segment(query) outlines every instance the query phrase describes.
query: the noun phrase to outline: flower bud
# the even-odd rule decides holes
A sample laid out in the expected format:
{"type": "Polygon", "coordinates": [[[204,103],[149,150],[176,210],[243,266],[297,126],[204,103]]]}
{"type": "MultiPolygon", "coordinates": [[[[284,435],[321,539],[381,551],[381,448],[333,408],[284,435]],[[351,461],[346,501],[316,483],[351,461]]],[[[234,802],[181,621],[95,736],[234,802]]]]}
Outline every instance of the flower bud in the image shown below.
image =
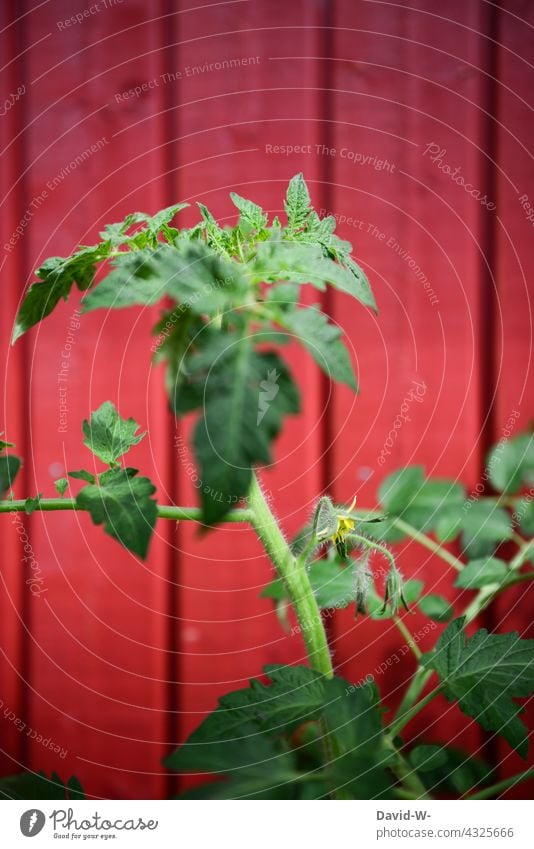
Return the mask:
{"type": "Polygon", "coordinates": [[[355,619],[359,613],[365,615],[367,612],[367,604],[370,586],[371,586],[372,574],[369,565],[369,557],[366,556],[356,564],[354,573],[355,583],[355,619]]]}
{"type": "Polygon", "coordinates": [[[389,602],[389,604],[392,615],[397,615],[402,604],[406,611],[410,613],[404,594],[404,582],[400,573],[394,564],[392,565],[387,577],[384,600],[384,604],[381,612],[384,613],[389,602]]]}

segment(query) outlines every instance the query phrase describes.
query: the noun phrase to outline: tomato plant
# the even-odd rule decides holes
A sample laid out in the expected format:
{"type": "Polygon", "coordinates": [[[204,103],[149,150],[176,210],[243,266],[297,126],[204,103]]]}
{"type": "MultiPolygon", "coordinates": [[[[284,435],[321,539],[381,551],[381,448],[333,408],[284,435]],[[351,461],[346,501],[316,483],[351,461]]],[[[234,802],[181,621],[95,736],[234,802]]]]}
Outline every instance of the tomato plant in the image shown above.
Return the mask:
{"type": "Polygon", "coordinates": [[[496,495],[469,499],[463,485],[448,479],[427,479],[421,466],[400,469],[382,482],[378,492],[379,510],[359,510],[319,496],[308,523],[292,544],[287,541],[263,492],[258,469],[271,461],[272,444],[287,417],[299,413],[299,391],[282,356],[283,345],[295,338],[330,378],[357,390],[355,374],[341,332],[319,305],[302,306],[301,286],[334,287],[375,311],[376,305],[367,276],[351,257],[352,246],[335,235],[335,218],[322,218],[313,210],[305,181],[300,173],[290,181],[285,200],[286,223],[268,217],[256,203],[231,193],[239,214],[236,226],[221,228],[206,207],[199,203],[201,221],[191,229],[177,229],[172,222],[185,204],[170,207],[153,216],[137,213],[104,228],[99,244],[81,247],[69,257],[50,257],[37,271],[38,280],[27,291],[14,325],[13,342],[44,318],[76,287],[83,292],[83,311],[163,304],[152,350],[156,362],[165,362],[168,397],[175,416],[196,415],[192,444],[201,482],[199,507],[158,505],[151,479],[125,463],[125,454],[144,437],[136,421],[124,418],[108,400],[83,423],[84,444],[103,466],[100,472],[79,469],[56,481],[57,497],[14,498],[11,487],[22,462],[3,441],[0,459],[1,511],[87,510],[93,521],[139,558],[146,557],[157,518],[199,521],[209,528],[226,521],[251,524],[272,562],[277,578],[263,590],[281,614],[291,604],[307,650],[308,666],[267,666],[264,680],[223,696],[218,707],[165,763],[176,772],[205,774],[207,781],[186,796],[214,798],[426,798],[446,793],[484,799],[534,774],[530,769],[507,781],[491,785],[491,770],[481,762],[445,745],[407,746],[403,733],[409,721],[440,693],[526,758],[529,739],[517,700],[534,690],[534,642],[515,633],[493,634],[481,629],[467,637],[465,627],[512,585],[533,579],[532,559],[534,448],[530,434],[500,442],[488,459],[488,476],[496,495]],[[335,675],[321,612],[354,605],[355,615],[394,621],[418,664],[397,712],[388,722],[375,681],[347,682],[335,675]],[[460,616],[453,618],[452,605],[443,597],[425,593],[423,582],[402,578],[394,546],[407,537],[434,553],[454,575],[456,587],[476,591],[460,616]],[[409,612],[414,605],[432,622],[447,623],[432,651],[422,654],[409,628],[409,612]],[[385,580],[381,598],[376,564],[381,564],[385,580]]]}

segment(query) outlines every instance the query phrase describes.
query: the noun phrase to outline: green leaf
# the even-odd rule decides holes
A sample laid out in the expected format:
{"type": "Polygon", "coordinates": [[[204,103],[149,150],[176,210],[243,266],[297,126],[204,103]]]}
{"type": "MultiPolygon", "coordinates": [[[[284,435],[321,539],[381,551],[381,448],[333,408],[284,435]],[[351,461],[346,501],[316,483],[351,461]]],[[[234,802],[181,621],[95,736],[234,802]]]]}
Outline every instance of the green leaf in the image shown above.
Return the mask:
{"type": "Polygon", "coordinates": [[[84,443],[102,462],[112,465],[133,446],[139,443],[147,432],[136,435],[140,425],[132,418],[123,419],[110,401],[105,401],[91,416],[90,421],[84,420],[82,428],[85,437],[84,443]]]}
{"type": "Polygon", "coordinates": [[[357,392],[356,380],[347,350],[340,339],[342,333],[339,327],[330,323],[327,316],[318,307],[314,306],[308,308],[296,310],[288,310],[282,313],[278,320],[281,325],[296,335],[298,339],[310,353],[319,366],[330,379],[347,385],[357,392]]]}
{"type": "Polygon", "coordinates": [[[447,761],[447,754],[443,747],[436,745],[427,745],[423,744],[415,747],[409,752],[409,761],[413,768],[418,772],[427,772],[443,766],[447,761]]]}
{"type": "Polygon", "coordinates": [[[423,655],[422,664],[437,672],[443,684],[444,693],[449,701],[457,699],[463,712],[474,719],[487,730],[501,734],[522,756],[526,757],[528,746],[528,736],[526,727],[519,718],[522,709],[512,701],[513,697],[527,697],[534,691],[534,640],[522,640],[516,632],[500,635],[490,634],[484,629],[478,630],[472,638],[467,638],[463,630],[465,618],[459,618],[450,623],[439,639],[433,652],[423,655]]]}
{"type": "Polygon", "coordinates": [[[469,589],[478,589],[488,585],[496,583],[500,584],[505,582],[508,575],[508,565],[502,560],[497,558],[489,557],[470,561],[457,577],[454,586],[469,589]]]}
{"type": "Polygon", "coordinates": [[[66,785],[56,773],[52,773],[50,778],[43,772],[34,773],[27,772],[0,778],[0,800],[18,799],[23,800],[64,800],[76,798],[85,799],[80,782],[75,777],[71,777],[66,785]]]}
{"type": "Polygon", "coordinates": [[[211,213],[203,203],[197,203],[198,207],[204,222],[204,230],[208,246],[224,256],[231,257],[232,253],[232,239],[230,232],[220,227],[211,213]]]}
{"type": "Polygon", "coordinates": [[[178,772],[209,772],[226,778],[193,791],[196,798],[300,798],[300,788],[310,775],[300,762],[301,748],[294,736],[295,730],[320,721],[327,725],[338,754],[333,764],[319,763],[311,774],[320,782],[322,789],[344,785],[354,794],[354,798],[387,797],[391,792],[391,779],[387,771],[389,756],[385,746],[376,690],[372,683],[353,688],[341,679],[328,680],[306,667],[266,667],[271,683],[267,686],[256,680],[251,681],[250,687],[222,696],[217,709],[204,720],[181,748],[166,760],[167,767],[178,772]]]}
{"type": "Polygon", "coordinates": [[[462,526],[462,512],[456,504],[451,506],[443,508],[436,520],[435,525],[435,531],[437,539],[441,542],[449,542],[455,539],[460,533],[462,526]]]}
{"type": "Polygon", "coordinates": [[[292,178],[288,186],[284,206],[287,217],[289,230],[300,230],[306,223],[312,209],[309,193],[302,172],[292,178]]]}
{"type": "Polygon", "coordinates": [[[149,544],[157,517],[157,503],[150,497],[155,491],[155,487],[147,477],[136,477],[136,469],[113,469],[100,476],[100,485],[88,485],[79,492],[76,498],[77,507],[88,511],[95,525],[103,524],[106,532],[129,550],[145,559],[149,544]]]}
{"type": "Polygon", "coordinates": [[[253,202],[244,198],[231,191],[230,196],[232,201],[240,213],[240,217],[255,230],[260,231],[264,229],[267,223],[267,216],[263,211],[261,207],[253,202]]]}
{"type": "Polygon", "coordinates": [[[298,392],[285,365],[275,353],[254,351],[250,339],[228,334],[224,336],[215,336],[203,350],[189,361],[190,372],[194,377],[195,371],[207,374],[204,389],[204,411],[195,428],[193,443],[202,482],[201,492],[204,521],[209,525],[220,521],[236,502],[248,494],[254,464],[271,462],[270,444],[281,429],[283,415],[299,412],[298,392]]]}
{"type": "Polygon", "coordinates": [[[68,476],[74,479],[80,479],[92,484],[96,483],[96,476],[84,469],[80,469],[82,470],[68,471],[68,476]]]}
{"type": "Polygon", "coordinates": [[[519,519],[521,532],[527,537],[531,537],[534,536],[534,501],[528,500],[528,496],[527,496],[518,502],[515,512],[515,517],[519,519]]]}
{"type": "Polygon", "coordinates": [[[106,258],[109,253],[109,245],[98,245],[90,247],[82,247],[70,257],[50,257],[36,272],[43,282],[32,283],[25,296],[16,319],[12,336],[12,344],[29,329],[51,313],[62,298],[67,300],[74,282],[82,292],[92,284],[96,271],[96,263],[106,258]]]}
{"type": "Polygon", "coordinates": [[[29,515],[35,511],[39,505],[42,497],[42,493],[40,493],[34,497],[29,497],[25,500],[24,509],[26,514],[29,515]]]}
{"type": "Polygon", "coordinates": [[[445,511],[454,510],[458,513],[464,502],[465,491],[462,485],[453,481],[441,479],[424,479],[424,469],[417,465],[395,471],[384,480],[379,489],[379,498],[387,512],[398,516],[408,523],[420,530],[428,531],[436,527],[445,511]]]}
{"type": "MultiPolygon", "coordinates": [[[[297,305],[299,300],[300,286],[298,283],[290,282],[280,282],[269,285],[266,294],[266,299],[269,306],[274,305],[280,310],[293,309],[297,305]]],[[[274,314],[274,320],[278,320],[279,312],[274,314]]]]}
{"type": "Polygon", "coordinates": [[[7,490],[11,489],[21,466],[21,459],[14,455],[0,455],[0,498],[4,495],[7,490]]]}
{"type": "Polygon", "coordinates": [[[424,480],[424,468],[421,466],[411,466],[397,470],[384,479],[378,490],[378,495],[380,502],[386,511],[391,513],[398,514],[402,513],[411,499],[415,496],[423,484],[424,480]]]}
{"type": "Polygon", "coordinates": [[[454,614],[452,605],[443,597],[437,594],[429,594],[418,600],[418,606],[422,613],[432,620],[438,622],[445,622],[450,620],[454,614]]]}
{"type": "Polygon", "coordinates": [[[309,577],[317,603],[321,609],[338,608],[344,608],[354,601],[355,593],[355,579],[352,565],[343,567],[338,562],[323,559],[313,563],[309,570],[309,577]]]}
{"type": "Polygon", "coordinates": [[[63,477],[58,479],[54,482],[55,489],[59,494],[62,498],[69,485],[68,479],[63,477]]]}
{"type": "Polygon", "coordinates": [[[71,776],[68,781],[67,785],[68,791],[68,797],[72,800],[76,799],[80,800],[84,800],[86,797],[84,793],[83,788],[78,778],[74,776],[71,776]]]}
{"type": "Polygon", "coordinates": [[[474,502],[465,502],[470,505],[469,509],[465,509],[462,514],[462,542],[465,555],[472,559],[479,558],[491,553],[498,544],[512,537],[511,517],[506,510],[484,499],[474,502]]]}
{"type": "MultiPolygon", "coordinates": [[[[14,443],[7,442],[2,439],[0,439],[0,452],[2,452],[7,448],[11,448],[16,447],[14,443]]],[[[3,435],[3,431],[0,435],[0,436],[3,435]]]]}
{"type": "Polygon", "coordinates": [[[259,245],[254,260],[249,264],[253,280],[272,282],[283,280],[301,284],[310,283],[322,292],[326,289],[327,284],[357,299],[367,306],[377,307],[370,291],[354,273],[331,259],[325,258],[320,246],[290,242],[274,238],[259,245]]]}
{"type": "Polygon", "coordinates": [[[239,264],[221,256],[202,242],[189,242],[182,240],[175,246],[160,243],[157,248],[148,248],[119,256],[112,262],[113,270],[83,301],[83,311],[87,312],[99,308],[120,308],[135,305],[152,305],[168,294],[197,315],[213,315],[236,303],[241,305],[248,288],[248,283],[239,264]]]}
{"type": "Polygon", "coordinates": [[[493,769],[489,765],[479,758],[473,757],[467,753],[453,747],[440,747],[444,757],[443,762],[435,761],[430,769],[424,771],[421,776],[425,785],[432,794],[453,795],[464,795],[475,786],[488,783],[492,779],[493,769]]]}
{"type": "Polygon", "coordinates": [[[487,466],[491,483],[496,490],[505,493],[518,493],[524,483],[528,485],[534,478],[534,434],[527,434],[508,440],[503,439],[493,448],[488,457],[487,466]]]}
{"type": "Polygon", "coordinates": [[[160,211],[153,216],[146,218],[146,228],[149,235],[156,237],[166,226],[174,217],[177,213],[185,208],[189,207],[189,203],[178,203],[170,206],[160,211]]]}

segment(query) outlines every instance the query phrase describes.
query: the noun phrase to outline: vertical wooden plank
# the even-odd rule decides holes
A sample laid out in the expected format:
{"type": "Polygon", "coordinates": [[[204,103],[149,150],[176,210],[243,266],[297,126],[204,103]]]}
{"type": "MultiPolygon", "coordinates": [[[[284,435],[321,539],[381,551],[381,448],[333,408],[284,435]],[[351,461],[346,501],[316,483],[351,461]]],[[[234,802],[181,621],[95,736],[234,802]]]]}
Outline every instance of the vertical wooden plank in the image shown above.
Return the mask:
{"type": "MultiPolygon", "coordinates": [[[[4,68],[0,76],[1,96],[3,113],[0,125],[2,137],[0,160],[0,180],[3,187],[0,222],[2,251],[1,271],[3,280],[9,283],[4,286],[3,307],[0,316],[0,361],[2,372],[2,411],[0,417],[0,430],[5,432],[4,439],[17,443],[13,453],[25,455],[26,437],[24,418],[26,404],[25,381],[25,345],[21,344],[16,351],[10,347],[12,321],[22,289],[22,272],[21,253],[15,249],[23,223],[22,184],[16,180],[21,171],[21,146],[11,142],[23,131],[27,88],[20,55],[21,29],[15,5],[5,3],[0,10],[0,27],[2,31],[4,68]]],[[[23,561],[24,551],[20,539],[23,529],[18,521],[6,516],[0,522],[0,544],[2,552],[2,564],[0,572],[0,679],[3,683],[0,698],[0,770],[4,773],[16,772],[24,756],[23,723],[27,720],[24,696],[24,679],[25,671],[22,621],[25,616],[25,570],[23,561]]],[[[16,492],[23,492],[25,473],[23,468],[16,483],[16,492]]]]}
{"type": "MultiPolygon", "coordinates": [[[[258,202],[272,214],[283,212],[282,199],[290,176],[303,169],[317,200],[316,183],[320,170],[316,159],[307,152],[320,138],[315,70],[304,66],[297,80],[290,65],[280,60],[298,40],[309,52],[316,52],[317,26],[320,22],[317,5],[300,2],[289,4],[276,0],[270,4],[229,3],[214,8],[207,3],[180,17],[175,71],[182,72],[176,88],[180,106],[177,118],[179,143],[176,174],[181,199],[205,202],[221,223],[235,221],[236,213],[228,197],[231,189],[258,202]]],[[[248,528],[227,526],[200,539],[193,528],[184,527],[179,535],[183,556],[179,634],[183,696],[180,737],[191,731],[224,691],[241,686],[270,662],[306,662],[301,635],[284,635],[267,600],[258,598],[261,589],[273,576],[262,549],[248,528]]],[[[287,351],[291,368],[301,388],[303,413],[288,423],[276,446],[276,466],[261,475],[286,534],[293,535],[306,519],[321,485],[320,454],[320,385],[316,367],[297,348],[287,351]]],[[[187,473],[188,452],[176,457],[180,476],[180,500],[193,501],[200,482],[187,473]]],[[[177,435],[187,443],[190,426],[178,427],[177,435]]],[[[197,211],[192,211],[189,221],[197,220],[197,211]]]]}
{"type": "MultiPolygon", "coordinates": [[[[534,265],[531,248],[534,217],[531,213],[534,202],[532,189],[534,173],[532,146],[529,130],[533,105],[532,37],[534,26],[534,11],[531,5],[523,2],[511,2],[498,9],[497,93],[493,128],[498,158],[495,169],[495,179],[498,195],[498,214],[494,234],[496,251],[495,272],[498,293],[496,331],[500,343],[496,348],[494,381],[496,385],[494,441],[503,440],[531,428],[534,396],[534,382],[532,370],[532,276],[534,265]]],[[[517,630],[523,638],[534,637],[531,609],[533,594],[529,583],[507,591],[495,606],[493,617],[495,627],[500,631],[517,630]]],[[[525,762],[504,743],[499,741],[497,751],[502,777],[511,776],[525,768],[525,762]]],[[[505,798],[531,798],[534,782],[529,782],[505,793],[505,798]]],[[[534,715],[531,699],[526,712],[522,719],[531,728],[534,715]]],[[[534,763],[532,745],[528,763],[534,763]]]]}
{"type": "MultiPolygon", "coordinates": [[[[149,798],[163,795],[166,781],[161,759],[166,746],[167,526],[159,527],[146,564],[125,551],[92,525],[88,515],[32,515],[31,538],[44,580],[42,597],[32,599],[31,626],[27,636],[31,646],[30,687],[32,727],[62,748],[59,755],[34,742],[28,765],[78,775],[90,795],[109,797],[149,798]]],[[[164,193],[160,95],[124,99],[124,92],[141,81],[153,79],[160,73],[162,27],[157,23],[160,6],[134,2],[106,7],[67,25],[73,13],[71,3],[55,2],[36,8],[27,17],[28,45],[47,35],[47,50],[29,51],[28,203],[41,199],[21,247],[32,269],[48,254],[67,254],[80,243],[92,243],[102,225],[138,208],[153,212],[163,205],[164,193]],[[155,115],[142,134],[133,128],[140,115],[155,115]]],[[[150,435],[131,455],[131,462],[156,481],[159,500],[166,500],[169,461],[165,401],[159,378],[150,366],[150,329],[156,318],[156,310],[76,315],[76,296],[31,334],[31,446],[28,456],[33,492],[53,493],[53,480],[71,469],[94,466],[81,440],[81,421],[107,398],[113,401],[124,416],[133,415],[150,435]]]]}
{"type": "MultiPolygon", "coordinates": [[[[378,317],[357,307],[348,310],[342,294],[333,298],[333,312],[351,340],[360,373],[361,395],[355,400],[342,388],[336,388],[332,408],[331,485],[338,499],[348,501],[356,493],[361,506],[373,506],[380,481],[395,468],[421,462],[429,475],[457,478],[469,483],[476,480],[479,470],[480,365],[477,351],[481,214],[490,214],[450,176],[457,169],[477,190],[480,170],[479,131],[478,10],[477,4],[449,3],[446,19],[433,8],[416,9],[379,2],[353,4],[340,0],[335,4],[335,41],[331,75],[334,127],[330,164],[331,182],[329,210],[343,219],[342,235],[354,243],[356,252],[373,283],[379,307],[378,317]]],[[[393,625],[361,619],[354,622],[348,610],[335,617],[333,646],[337,668],[352,681],[374,673],[387,700],[394,704],[405,685],[406,667],[400,663],[381,676],[381,664],[391,659],[404,642],[393,625]]],[[[424,579],[427,592],[449,592],[453,576],[444,573],[444,564],[407,542],[397,548],[405,576],[424,579]]],[[[447,736],[452,742],[466,724],[458,712],[440,705],[425,713],[428,737],[444,734],[434,723],[446,711],[447,736]]],[[[406,620],[413,632],[422,634],[419,646],[423,649],[434,643],[437,633],[421,615],[406,620]]]]}

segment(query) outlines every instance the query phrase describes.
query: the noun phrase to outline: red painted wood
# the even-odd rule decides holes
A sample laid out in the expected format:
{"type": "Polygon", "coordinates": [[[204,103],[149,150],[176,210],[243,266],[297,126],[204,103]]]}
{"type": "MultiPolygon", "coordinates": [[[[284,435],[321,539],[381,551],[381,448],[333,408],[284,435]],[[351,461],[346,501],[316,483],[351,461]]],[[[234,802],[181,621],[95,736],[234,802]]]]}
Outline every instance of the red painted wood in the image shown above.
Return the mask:
{"type": "MultiPolygon", "coordinates": [[[[2,368],[2,410],[0,416],[0,430],[5,432],[4,439],[17,443],[13,453],[24,455],[26,443],[25,410],[25,344],[15,350],[10,347],[11,326],[22,289],[22,269],[21,256],[10,243],[23,215],[22,188],[16,177],[22,171],[21,147],[11,143],[23,127],[25,90],[20,73],[16,25],[16,10],[4,3],[0,11],[0,28],[4,33],[4,71],[0,76],[0,103],[4,106],[0,127],[1,134],[0,179],[3,186],[0,221],[2,251],[1,278],[11,284],[4,286],[4,307],[0,314],[0,361],[2,368]]],[[[25,662],[22,623],[26,615],[25,603],[28,593],[25,583],[27,572],[21,557],[28,556],[22,549],[27,544],[22,522],[5,517],[0,523],[0,545],[3,557],[0,573],[0,678],[2,684],[0,696],[0,769],[4,772],[16,771],[24,757],[26,740],[24,724],[27,720],[24,693],[25,662]]],[[[23,468],[16,483],[17,495],[23,492],[26,473],[23,468]]]]}
{"type": "MultiPolygon", "coordinates": [[[[355,220],[342,228],[372,280],[379,307],[378,317],[360,308],[347,309],[346,298],[335,293],[332,312],[348,334],[361,375],[361,395],[355,400],[343,389],[335,389],[332,409],[331,486],[339,499],[348,500],[356,493],[361,505],[374,505],[379,482],[394,469],[414,463],[424,464],[427,474],[474,481],[479,469],[479,353],[477,348],[480,250],[478,246],[481,207],[431,161],[425,151],[432,142],[445,152],[443,161],[477,184],[480,163],[477,57],[477,6],[453,2],[447,9],[455,23],[415,10],[376,3],[361,4],[337,3],[330,86],[333,96],[329,165],[329,212],[355,220]],[[407,403],[409,422],[398,419],[402,405],[407,403]]],[[[394,626],[359,618],[355,623],[349,611],[340,613],[333,626],[336,666],[352,681],[374,673],[383,692],[394,705],[406,685],[407,668],[394,660],[404,642],[394,626]],[[388,675],[380,674],[381,665],[394,659],[388,675]]],[[[408,542],[396,547],[405,576],[424,579],[427,592],[450,592],[453,573],[417,545],[408,542]]],[[[457,711],[447,711],[443,728],[443,705],[433,706],[413,728],[429,736],[452,741],[467,723],[457,711]]],[[[422,630],[421,650],[429,648],[437,636],[423,616],[406,617],[406,624],[418,635],[422,630]]],[[[476,745],[477,732],[469,731],[469,745],[476,745]]],[[[375,569],[384,571],[384,563],[375,558],[375,569]]]]}
{"type": "MultiPolygon", "coordinates": [[[[500,166],[495,175],[498,195],[498,223],[495,234],[497,247],[496,272],[498,294],[496,332],[499,339],[495,367],[496,398],[495,405],[495,441],[526,431],[531,427],[534,384],[532,369],[532,275],[534,268],[531,248],[533,225],[527,218],[528,211],[523,205],[529,199],[532,204],[533,167],[529,129],[534,102],[531,83],[532,35],[534,20],[533,10],[529,4],[514,2],[500,10],[498,39],[500,46],[497,58],[499,71],[497,90],[497,147],[500,166]]],[[[532,605],[532,589],[526,584],[509,590],[495,606],[492,623],[500,631],[516,630],[524,637],[532,638],[534,634],[530,612],[532,605]]],[[[502,777],[511,776],[525,768],[525,762],[504,744],[498,743],[497,751],[502,777]]],[[[506,798],[532,798],[534,781],[507,792],[506,798]]],[[[531,729],[534,716],[532,699],[523,719],[531,729]]],[[[530,751],[529,766],[534,762],[534,753],[530,751]]]]}
{"type": "MultiPolygon", "coordinates": [[[[36,744],[31,749],[29,766],[78,774],[90,795],[147,797],[163,795],[166,778],[160,762],[167,743],[167,539],[168,527],[159,527],[146,565],[117,546],[82,515],[32,516],[32,541],[45,577],[46,595],[33,601],[29,634],[31,725],[68,751],[63,761],[36,744]]],[[[72,15],[70,3],[57,3],[34,11],[28,18],[26,36],[30,44],[52,30],[45,50],[32,50],[28,57],[30,133],[27,142],[28,198],[39,197],[71,161],[95,145],[97,149],[49,192],[22,245],[28,265],[35,267],[43,256],[71,251],[79,243],[91,243],[103,224],[137,208],[155,211],[165,203],[162,125],[157,121],[140,133],[131,128],[148,104],[140,100],[133,111],[114,98],[135,81],[154,78],[160,71],[163,29],[147,19],[145,3],[134,2],[90,16],[64,33],[54,24],[72,15]]],[[[157,316],[154,310],[92,315],[73,322],[71,317],[79,299],[74,298],[31,335],[31,368],[30,375],[32,440],[27,459],[33,481],[31,490],[52,494],[54,478],[93,461],[81,441],[81,420],[109,397],[125,416],[134,416],[151,435],[132,455],[132,461],[156,480],[162,501],[169,482],[169,452],[165,404],[161,383],[151,374],[149,330],[157,316]],[[64,431],[59,420],[58,376],[65,367],[68,410],[64,431]]]]}
{"type": "MultiPolygon", "coordinates": [[[[26,176],[2,202],[2,233],[11,234],[29,205],[72,160],[100,139],[106,141],[43,199],[16,249],[4,258],[10,308],[0,316],[7,409],[1,423],[27,460],[18,492],[53,494],[53,478],[91,461],[80,440],[81,421],[108,396],[150,431],[131,459],[157,482],[160,502],[196,503],[197,489],[173,438],[189,438],[191,421],[176,426],[166,412],[161,369],[150,369],[150,329],[158,310],[89,314],[74,330],[68,380],[67,432],[58,434],[58,372],[75,300],[64,306],[8,354],[7,338],[21,291],[41,259],[93,240],[103,224],[137,208],[153,211],[174,200],[205,201],[221,222],[235,220],[228,194],[232,188],[277,212],[288,178],[303,169],[318,207],[353,220],[340,225],[372,279],[380,308],[379,317],[337,295],[326,302],[345,331],[360,375],[360,396],[338,388],[331,394],[306,354],[294,346],[286,352],[303,394],[303,413],[288,424],[276,447],[276,465],[261,476],[288,537],[299,528],[325,484],[337,499],[372,506],[379,481],[396,466],[423,462],[429,474],[457,477],[472,488],[482,469],[482,409],[488,406],[481,319],[488,294],[484,252],[490,214],[423,153],[432,141],[446,151],[441,160],[481,188],[493,179],[482,166],[487,142],[481,107],[486,104],[489,83],[483,73],[485,5],[457,3],[406,8],[380,2],[292,3],[146,4],[133,0],[93,15],[67,28],[63,23],[73,12],[70,3],[54,0],[29,12],[6,39],[13,62],[2,82],[8,93],[26,80],[29,92],[1,122],[8,139],[25,130],[1,159],[5,187],[23,170],[26,176]],[[421,404],[411,399],[409,414],[383,466],[378,459],[413,380],[427,384],[421,404]],[[29,421],[23,404],[27,383],[32,397],[29,421]],[[301,146],[287,156],[275,146],[301,146]],[[145,89],[139,96],[123,94],[137,85],[145,89]],[[22,62],[18,46],[31,46],[22,62]]],[[[237,525],[200,537],[193,526],[161,523],[146,565],[122,551],[85,517],[66,514],[24,517],[47,591],[33,600],[25,593],[13,523],[5,516],[0,523],[3,551],[0,638],[1,697],[34,729],[67,751],[65,759],[28,740],[2,722],[0,748],[25,766],[78,774],[90,795],[113,797],[159,797],[172,786],[160,764],[161,756],[195,727],[221,694],[260,673],[266,663],[304,661],[301,637],[284,635],[267,600],[257,598],[272,569],[249,529],[237,525]]],[[[527,57],[531,11],[517,0],[512,13],[502,13],[502,42],[498,63],[500,124],[494,173],[497,203],[498,332],[503,338],[497,359],[496,437],[517,404],[522,425],[530,420],[529,227],[517,197],[527,191],[531,172],[527,126],[531,82],[520,57],[527,57]]],[[[330,629],[337,670],[353,682],[374,671],[403,644],[394,628],[340,612],[330,629]]],[[[410,733],[477,749],[482,738],[455,709],[441,702],[410,733]]],[[[450,593],[452,578],[441,563],[413,544],[399,551],[406,577],[424,577],[427,591],[450,593]]],[[[498,608],[497,628],[526,630],[528,603],[519,589],[512,609],[498,608]]],[[[393,705],[405,683],[405,667],[395,663],[377,682],[393,705]]],[[[521,767],[504,747],[497,752],[505,775],[521,767]]],[[[426,620],[416,615],[406,620],[414,632],[425,630],[426,620]]],[[[421,637],[422,650],[433,644],[435,630],[421,637]]],[[[194,208],[183,215],[184,224],[196,220],[194,208]]]]}

